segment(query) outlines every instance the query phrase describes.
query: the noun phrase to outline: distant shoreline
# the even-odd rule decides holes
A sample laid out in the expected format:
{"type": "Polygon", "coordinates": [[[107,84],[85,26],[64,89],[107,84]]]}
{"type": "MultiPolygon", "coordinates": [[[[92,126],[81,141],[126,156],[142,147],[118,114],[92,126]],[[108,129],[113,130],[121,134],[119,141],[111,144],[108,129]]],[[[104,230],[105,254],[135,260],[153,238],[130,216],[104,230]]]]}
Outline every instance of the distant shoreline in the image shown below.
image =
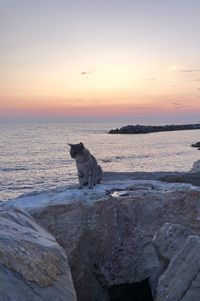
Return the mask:
{"type": "Polygon", "coordinates": [[[200,129],[200,124],[190,124],[176,125],[172,125],[154,126],[149,126],[137,124],[138,125],[128,125],[120,128],[114,129],[112,129],[107,133],[112,134],[145,134],[159,132],[174,131],[189,130],[193,130],[200,129]]]}

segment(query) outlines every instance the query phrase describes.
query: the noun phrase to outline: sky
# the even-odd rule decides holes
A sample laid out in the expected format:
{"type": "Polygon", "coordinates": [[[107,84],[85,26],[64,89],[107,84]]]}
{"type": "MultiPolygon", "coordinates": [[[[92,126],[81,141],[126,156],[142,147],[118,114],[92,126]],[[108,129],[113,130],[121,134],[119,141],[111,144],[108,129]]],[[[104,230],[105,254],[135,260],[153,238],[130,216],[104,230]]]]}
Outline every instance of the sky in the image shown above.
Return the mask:
{"type": "Polygon", "coordinates": [[[200,122],[200,36],[199,32],[200,24],[200,0],[73,0],[0,0],[0,120],[61,120],[73,122],[116,122],[114,121],[137,123],[177,123],[200,122]]]}

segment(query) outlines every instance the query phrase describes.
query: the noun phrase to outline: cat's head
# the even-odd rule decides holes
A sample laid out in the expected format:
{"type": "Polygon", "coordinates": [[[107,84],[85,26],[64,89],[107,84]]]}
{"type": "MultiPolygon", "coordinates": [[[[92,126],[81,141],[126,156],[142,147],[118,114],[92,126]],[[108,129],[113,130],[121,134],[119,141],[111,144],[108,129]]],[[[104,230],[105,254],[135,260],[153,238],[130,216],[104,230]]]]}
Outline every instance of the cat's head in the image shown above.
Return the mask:
{"type": "Polygon", "coordinates": [[[78,144],[69,144],[71,148],[70,150],[70,154],[73,159],[75,159],[79,157],[84,154],[84,149],[85,149],[83,144],[82,142],[78,144]]]}

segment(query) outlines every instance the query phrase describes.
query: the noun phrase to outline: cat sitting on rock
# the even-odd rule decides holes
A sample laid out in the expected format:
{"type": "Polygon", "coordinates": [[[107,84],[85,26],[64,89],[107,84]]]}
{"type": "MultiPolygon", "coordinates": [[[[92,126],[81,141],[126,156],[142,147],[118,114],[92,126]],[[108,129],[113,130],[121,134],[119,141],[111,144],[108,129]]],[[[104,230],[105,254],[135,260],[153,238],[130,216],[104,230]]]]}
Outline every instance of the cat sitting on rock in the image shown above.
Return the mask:
{"type": "Polygon", "coordinates": [[[102,169],[100,165],[98,165],[97,161],[95,158],[83,144],[82,142],[78,144],[69,144],[71,148],[70,150],[70,154],[73,159],[75,159],[78,173],[78,177],[80,186],[79,187],[80,189],[87,185],[90,189],[92,188],[101,181],[103,172],[102,173],[102,169]]]}

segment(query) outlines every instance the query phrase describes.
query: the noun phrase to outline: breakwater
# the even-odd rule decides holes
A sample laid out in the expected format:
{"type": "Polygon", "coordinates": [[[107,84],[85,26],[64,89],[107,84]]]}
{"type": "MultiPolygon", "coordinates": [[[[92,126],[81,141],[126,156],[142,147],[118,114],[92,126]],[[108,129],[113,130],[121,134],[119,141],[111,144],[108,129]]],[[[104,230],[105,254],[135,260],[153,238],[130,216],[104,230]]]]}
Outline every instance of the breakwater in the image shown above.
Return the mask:
{"type": "Polygon", "coordinates": [[[109,133],[110,134],[143,134],[159,132],[170,131],[190,130],[193,130],[200,129],[200,124],[193,124],[175,125],[166,125],[160,126],[142,125],[139,124],[135,125],[129,125],[119,128],[110,130],[109,133]]]}

